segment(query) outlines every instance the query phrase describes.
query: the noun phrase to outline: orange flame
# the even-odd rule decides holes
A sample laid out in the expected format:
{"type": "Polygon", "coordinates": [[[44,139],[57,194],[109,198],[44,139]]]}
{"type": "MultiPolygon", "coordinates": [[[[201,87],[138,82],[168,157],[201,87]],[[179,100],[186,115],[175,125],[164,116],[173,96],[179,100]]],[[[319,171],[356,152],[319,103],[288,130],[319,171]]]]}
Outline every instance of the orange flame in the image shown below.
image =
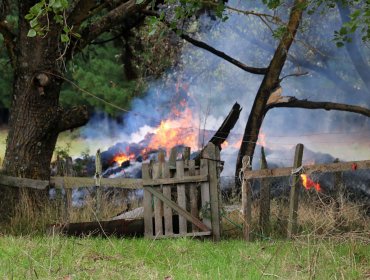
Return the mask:
{"type": "Polygon", "coordinates": [[[185,108],[182,112],[175,112],[175,119],[169,119],[161,121],[159,127],[154,131],[154,135],[151,140],[148,146],[149,149],[155,149],[162,148],[166,149],[167,155],[168,155],[171,148],[177,145],[183,145],[191,147],[193,149],[197,149],[198,137],[196,132],[195,134],[192,128],[193,121],[192,112],[189,108],[185,108]]]}
{"type": "Polygon", "coordinates": [[[120,165],[124,162],[128,161],[135,158],[135,155],[134,154],[126,155],[126,154],[121,152],[121,153],[118,154],[114,156],[113,161],[120,165]]]}
{"type": "Polygon", "coordinates": [[[315,188],[316,191],[320,192],[321,190],[320,184],[318,183],[313,182],[306,174],[301,174],[300,176],[302,180],[302,183],[305,188],[306,189],[308,190],[312,188],[315,188]]]}

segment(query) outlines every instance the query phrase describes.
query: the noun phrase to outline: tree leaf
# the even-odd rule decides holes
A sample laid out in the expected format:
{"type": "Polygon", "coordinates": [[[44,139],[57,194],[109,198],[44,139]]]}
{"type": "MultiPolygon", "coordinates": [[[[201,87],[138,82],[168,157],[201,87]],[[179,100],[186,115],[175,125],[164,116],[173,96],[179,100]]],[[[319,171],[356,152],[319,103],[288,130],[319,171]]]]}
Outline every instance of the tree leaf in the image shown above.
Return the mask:
{"type": "Polygon", "coordinates": [[[61,34],[61,41],[64,43],[69,42],[70,39],[68,35],[66,34],[61,34]]]}
{"type": "Polygon", "coordinates": [[[31,28],[33,28],[38,25],[38,21],[37,18],[32,19],[29,23],[31,28]]]}
{"type": "Polygon", "coordinates": [[[143,3],[145,1],[143,0],[136,0],[136,4],[138,4],[138,5],[143,3]]]}
{"type": "Polygon", "coordinates": [[[35,37],[37,34],[36,30],[32,29],[30,29],[27,34],[28,37],[35,37]]]}

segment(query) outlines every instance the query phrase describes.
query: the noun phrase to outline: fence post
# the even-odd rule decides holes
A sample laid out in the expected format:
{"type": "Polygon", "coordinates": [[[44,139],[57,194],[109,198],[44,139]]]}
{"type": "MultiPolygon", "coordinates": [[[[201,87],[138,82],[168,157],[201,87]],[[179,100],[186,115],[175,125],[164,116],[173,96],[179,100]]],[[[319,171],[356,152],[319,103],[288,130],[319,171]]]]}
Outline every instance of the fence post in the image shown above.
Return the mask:
{"type": "Polygon", "coordinates": [[[298,170],[297,169],[301,167],[302,164],[303,152],[304,147],[303,144],[297,144],[295,152],[294,162],[293,167],[296,170],[293,170],[292,175],[292,185],[290,191],[289,214],[287,230],[287,236],[289,239],[292,238],[293,234],[295,234],[297,229],[297,213],[298,209],[299,189],[299,181],[300,175],[298,170]]]}
{"type": "Polygon", "coordinates": [[[101,218],[101,210],[102,196],[101,183],[102,169],[101,158],[100,149],[98,149],[96,153],[95,164],[96,171],[95,174],[96,197],[96,207],[95,212],[96,210],[96,216],[99,221],[101,218]]]}
{"type": "Polygon", "coordinates": [[[219,203],[219,194],[218,165],[220,160],[219,151],[217,147],[212,143],[208,143],[206,147],[203,151],[202,157],[208,160],[209,179],[210,197],[211,217],[212,233],[214,241],[219,241],[221,233],[219,203]]]}
{"type": "MultiPolygon", "coordinates": [[[[251,221],[252,217],[251,212],[251,208],[252,200],[251,198],[252,194],[251,189],[250,182],[243,177],[242,180],[242,209],[243,231],[243,237],[245,241],[250,241],[250,237],[251,221]]],[[[242,171],[243,173],[249,170],[249,156],[244,156],[242,160],[242,171]]]]}
{"type": "MultiPolygon", "coordinates": [[[[268,179],[261,179],[260,182],[260,213],[259,222],[261,230],[262,235],[269,235],[270,227],[270,185],[268,179]]],[[[260,166],[261,170],[264,169],[268,169],[268,165],[266,159],[264,148],[265,147],[261,147],[261,164],[260,166]]]]}

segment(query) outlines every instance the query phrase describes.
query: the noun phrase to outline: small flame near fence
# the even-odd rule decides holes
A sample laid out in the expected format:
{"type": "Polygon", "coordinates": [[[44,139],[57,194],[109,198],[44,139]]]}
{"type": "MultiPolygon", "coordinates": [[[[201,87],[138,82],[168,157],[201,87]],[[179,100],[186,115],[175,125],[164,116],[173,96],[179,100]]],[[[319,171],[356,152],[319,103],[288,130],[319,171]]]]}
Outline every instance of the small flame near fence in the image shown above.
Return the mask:
{"type": "Polygon", "coordinates": [[[319,183],[315,183],[312,179],[310,179],[308,175],[304,174],[301,174],[300,176],[301,178],[303,187],[307,190],[311,190],[309,189],[314,188],[317,192],[321,192],[321,187],[319,183]]]}

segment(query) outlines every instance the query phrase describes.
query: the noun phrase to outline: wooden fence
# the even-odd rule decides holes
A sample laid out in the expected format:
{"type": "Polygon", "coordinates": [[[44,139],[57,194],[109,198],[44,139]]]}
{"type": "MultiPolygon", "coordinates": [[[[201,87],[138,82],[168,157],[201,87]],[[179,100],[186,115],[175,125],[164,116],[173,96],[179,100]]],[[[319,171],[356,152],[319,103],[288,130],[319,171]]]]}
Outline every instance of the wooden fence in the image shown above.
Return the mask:
{"type": "Polygon", "coordinates": [[[287,237],[290,238],[297,232],[297,215],[299,200],[300,176],[303,172],[307,175],[315,173],[320,173],[333,172],[337,177],[342,171],[353,170],[370,169],[370,160],[347,162],[336,162],[328,164],[320,164],[303,166],[302,163],[303,152],[304,148],[302,144],[297,144],[295,153],[293,167],[271,169],[267,169],[267,163],[262,149],[261,170],[251,170],[247,156],[243,158],[242,200],[243,232],[244,239],[248,241],[250,238],[252,217],[251,213],[252,205],[252,199],[251,180],[259,179],[261,188],[260,191],[260,211],[259,224],[263,233],[267,233],[270,226],[270,186],[268,182],[270,178],[276,177],[291,176],[291,184],[289,200],[289,209],[287,229],[287,237]]]}
{"type": "MultiPolygon", "coordinates": [[[[64,176],[51,177],[50,181],[44,180],[37,180],[0,175],[0,185],[21,188],[30,188],[42,190],[52,187],[65,190],[66,194],[64,200],[65,213],[69,213],[72,203],[72,188],[96,187],[96,215],[100,219],[100,205],[103,187],[119,188],[132,190],[144,188],[144,211],[145,233],[146,237],[166,237],[211,235],[215,241],[220,240],[219,189],[219,175],[220,151],[213,143],[209,143],[202,151],[200,158],[196,161],[190,159],[190,148],[185,148],[181,160],[177,160],[177,149],[172,149],[168,162],[164,162],[164,153],[159,153],[158,162],[144,163],[142,167],[143,179],[121,178],[102,178],[100,155],[98,150],[96,157],[96,178],[64,176]],[[173,224],[174,214],[178,217],[177,224],[173,224]],[[188,229],[188,220],[192,225],[188,229]]],[[[73,173],[67,171],[62,174],[69,175],[73,173]]],[[[64,219],[68,220],[68,214],[64,219]]]]}
{"type": "MultiPolygon", "coordinates": [[[[215,241],[220,239],[219,189],[219,174],[218,163],[220,158],[218,149],[211,143],[202,151],[202,158],[197,166],[195,160],[189,160],[188,156],[184,155],[182,159],[175,162],[165,162],[164,157],[160,157],[158,162],[150,164],[143,164],[144,206],[144,214],[145,236],[151,238],[212,235],[215,241]]],[[[190,155],[190,150],[185,154],[190,155]]]]}

